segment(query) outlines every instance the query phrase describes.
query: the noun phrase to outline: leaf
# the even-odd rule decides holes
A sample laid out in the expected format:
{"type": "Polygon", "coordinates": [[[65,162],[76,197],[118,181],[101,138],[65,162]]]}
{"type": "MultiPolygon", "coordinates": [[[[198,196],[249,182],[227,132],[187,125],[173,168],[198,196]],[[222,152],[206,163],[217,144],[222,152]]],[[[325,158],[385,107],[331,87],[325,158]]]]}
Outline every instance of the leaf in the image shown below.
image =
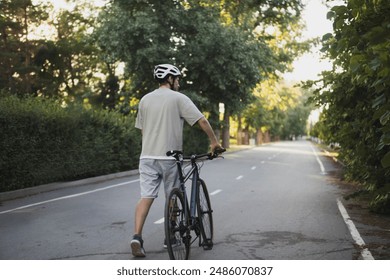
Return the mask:
{"type": "Polygon", "coordinates": [[[390,145],[390,133],[386,133],[382,135],[381,140],[380,142],[384,144],[382,145],[390,145]]]}
{"type": "Polygon", "coordinates": [[[333,37],[332,33],[328,33],[324,35],[323,34],[322,41],[326,41],[333,37]]]}
{"type": "Polygon", "coordinates": [[[376,44],[380,42],[385,41],[387,37],[386,34],[387,34],[385,29],[381,26],[374,26],[370,31],[363,35],[363,38],[370,41],[371,44],[376,44]]]}
{"type": "Polygon", "coordinates": [[[374,71],[375,71],[381,66],[381,62],[379,58],[377,57],[376,57],[369,62],[370,68],[374,71]]]}
{"type": "Polygon", "coordinates": [[[348,13],[348,8],[346,6],[342,5],[338,6],[331,7],[333,8],[331,10],[336,13],[340,16],[340,15],[348,13]]]}
{"type": "Polygon", "coordinates": [[[332,20],[335,16],[335,12],[333,11],[329,11],[327,14],[326,18],[329,20],[332,20]]]}
{"type": "Polygon", "coordinates": [[[387,110],[380,118],[380,122],[382,125],[386,125],[390,119],[390,111],[387,110]]]}
{"type": "Polygon", "coordinates": [[[381,163],[384,168],[389,168],[390,166],[390,152],[387,152],[385,156],[382,158],[381,163]]]}
{"type": "Polygon", "coordinates": [[[352,72],[357,72],[360,68],[362,66],[362,62],[364,59],[365,58],[361,55],[352,55],[350,61],[350,68],[352,72]]]}
{"type": "Polygon", "coordinates": [[[372,108],[375,108],[379,106],[380,105],[384,104],[386,102],[386,98],[385,94],[383,94],[374,99],[373,103],[372,108]]]}

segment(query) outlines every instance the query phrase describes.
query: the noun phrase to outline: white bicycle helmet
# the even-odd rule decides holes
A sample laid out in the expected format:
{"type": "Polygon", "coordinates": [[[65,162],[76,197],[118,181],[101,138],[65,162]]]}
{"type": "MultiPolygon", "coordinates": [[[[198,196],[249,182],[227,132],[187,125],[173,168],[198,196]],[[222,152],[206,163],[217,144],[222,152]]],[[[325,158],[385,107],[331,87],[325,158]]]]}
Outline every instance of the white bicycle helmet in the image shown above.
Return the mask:
{"type": "Polygon", "coordinates": [[[166,78],[167,75],[172,75],[176,77],[177,76],[181,76],[181,74],[180,70],[176,67],[170,64],[158,64],[160,65],[156,65],[154,69],[154,78],[161,80],[162,79],[166,78]]]}

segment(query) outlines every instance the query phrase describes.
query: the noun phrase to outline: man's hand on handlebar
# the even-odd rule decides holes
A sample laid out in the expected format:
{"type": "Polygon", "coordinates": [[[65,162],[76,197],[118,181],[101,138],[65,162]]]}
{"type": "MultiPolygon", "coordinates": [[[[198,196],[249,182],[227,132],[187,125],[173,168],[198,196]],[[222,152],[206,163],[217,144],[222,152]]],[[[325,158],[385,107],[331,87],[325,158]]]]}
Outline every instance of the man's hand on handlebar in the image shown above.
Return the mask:
{"type": "Polygon", "coordinates": [[[220,144],[217,145],[213,147],[212,148],[212,158],[214,158],[218,157],[219,154],[221,154],[227,150],[221,146],[222,145],[218,145],[220,144]]]}

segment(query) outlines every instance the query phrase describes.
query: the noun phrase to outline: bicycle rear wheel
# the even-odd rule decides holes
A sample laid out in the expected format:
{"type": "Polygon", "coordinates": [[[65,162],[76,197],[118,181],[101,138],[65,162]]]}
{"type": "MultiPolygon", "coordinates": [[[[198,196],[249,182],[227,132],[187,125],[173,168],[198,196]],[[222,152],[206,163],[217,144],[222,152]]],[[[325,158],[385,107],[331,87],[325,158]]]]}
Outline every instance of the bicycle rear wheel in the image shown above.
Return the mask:
{"type": "Polygon", "coordinates": [[[188,227],[188,216],[186,216],[185,208],[185,204],[183,194],[179,189],[173,189],[170,193],[166,201],[165,210],[165,241],[167,245],[168,252],[170,259],[175,260],[187,260],[189,256],[191,242],[191,238],[190,233],[188,227]]]}
{"type": "Polygon", "coordinates": [[[213,246],[213,222],[211,205],[209,196],[207,188],[205,183],[201,178],[199,180],[200,185],[198,189],[197,202],[197,208],[202,239],[201,246],[206,250],[211,250],[213,246]]]}

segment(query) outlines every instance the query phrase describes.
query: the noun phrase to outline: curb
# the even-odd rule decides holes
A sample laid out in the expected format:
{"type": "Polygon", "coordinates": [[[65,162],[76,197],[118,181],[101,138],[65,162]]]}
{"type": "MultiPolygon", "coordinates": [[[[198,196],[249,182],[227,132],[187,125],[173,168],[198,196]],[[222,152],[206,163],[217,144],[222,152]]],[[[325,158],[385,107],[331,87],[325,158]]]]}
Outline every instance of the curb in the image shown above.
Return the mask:
{"type": "Polygon", "coordinates": [[[5,192],[0,193],[0,202],[3,201],[15,199],[20,198],[37,194],[61,189],[81,186],[87,184],[91,184],[105,181],[113,179],[121,178],[135,175],[139,174],[138,170],[131,170],[128,171],[110,174],[89,178],[87,178],[75,181],[63,182],[58,182],[37,186],[32,187],[13,191],[5,192]]]}
{"type": "Polygon", "coordinates": [[[334,162],[339,164],[343,167],[345,167],[345,164],[340,160],[333,156],[331,156],[329,151],[324,149],[322,149],[325,154],[329,157],[331,157],[334,162]]]}

